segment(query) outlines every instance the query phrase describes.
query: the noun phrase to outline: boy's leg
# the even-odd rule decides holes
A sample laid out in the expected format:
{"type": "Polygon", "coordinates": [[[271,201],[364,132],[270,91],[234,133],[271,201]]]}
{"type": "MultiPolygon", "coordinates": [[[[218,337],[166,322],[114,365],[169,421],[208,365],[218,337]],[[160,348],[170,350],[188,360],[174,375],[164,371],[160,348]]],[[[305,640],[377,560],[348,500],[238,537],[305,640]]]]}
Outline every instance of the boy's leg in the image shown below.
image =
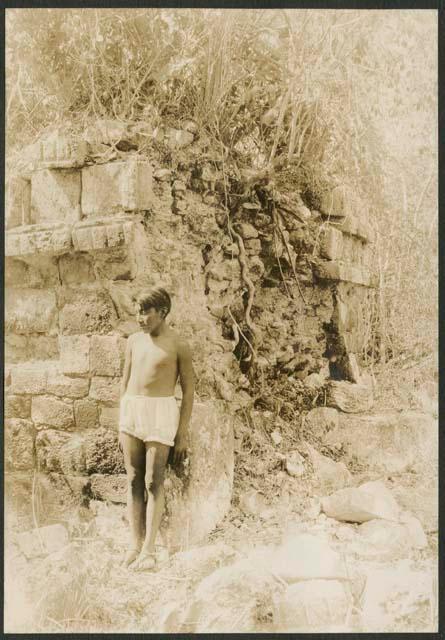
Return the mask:
{"type": "Polygon", "coordinates": [[[128,565],[132,563],[139,554],[141,548],[145,537],[145,502],[144,498],[145,480],[145,445],[143,441],[128,434],[121,432],[120,436],[120,440],[122,444],[124,459],[128,482],[127,489],[127,511],[131,534],[131,543],[124,562],[128,565]]]}
{"type": "Polygon", "coordinates": [[[146,465],[145,484],[147,492],[146,523],[146,537],[143,545],[140,556],[136,564],[137,568],[150,568],[155,565],[153,555],[155,548],[156,537],[161,521],[165,503],[164,496],[164,476],[170,447],[161,443],[153,442],[146,442],[146,465]]]}

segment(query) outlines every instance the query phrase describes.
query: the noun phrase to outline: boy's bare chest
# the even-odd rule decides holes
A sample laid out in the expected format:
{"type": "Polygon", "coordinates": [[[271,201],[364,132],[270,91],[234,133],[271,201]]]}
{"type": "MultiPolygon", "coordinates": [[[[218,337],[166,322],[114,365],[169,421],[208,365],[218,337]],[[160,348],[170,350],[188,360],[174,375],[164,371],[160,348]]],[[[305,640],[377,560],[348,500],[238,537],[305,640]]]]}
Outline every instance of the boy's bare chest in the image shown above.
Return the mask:
{"type": "Polygon", "coordinates": [[[133,358],[134,364],[145,369],[155,370],[167,368],[176,366],[177,358],[177,351],[174,342],[166,340],[161,342],[155,343],[149,336],[141,335],[137,342],[133,351],[133,358]]]}

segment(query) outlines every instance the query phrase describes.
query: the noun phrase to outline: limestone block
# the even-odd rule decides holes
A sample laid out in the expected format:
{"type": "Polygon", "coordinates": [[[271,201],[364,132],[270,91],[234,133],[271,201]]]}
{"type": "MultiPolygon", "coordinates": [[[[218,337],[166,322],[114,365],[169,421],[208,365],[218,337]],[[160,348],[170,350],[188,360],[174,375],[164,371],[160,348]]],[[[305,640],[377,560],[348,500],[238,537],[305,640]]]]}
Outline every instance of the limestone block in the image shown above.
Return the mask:
{"type": "Polygon", "coordinates": [[[333,580],[310,580],[290,585],[281,593],[274,598],[273,617],[278,632],[295,633],[305,632],[310,633],[325,632],[335,629],[342,629],[349,612],[353,605],[353,601],[351,591],[345,583],[333,580]]]}
{"type": "MultiPolygon", "coordinates": [[[[138,292],[138,287],[122,282],[114,282],[107,285],[107,290],[117,310],[118,315],[121,321],[125,321],[134,320],[136,311],[135,298],[138,292]]],[[[140,330],[138,326],[136,330],[140,330]]]]}
{"type": "Polygon", "coordinates": [[[78,434],[71,434],[58,431],[51,429],[45,429],[37,434],[36,441],[36,451],[38,466],[40,470],[48,472],[64,473],[69,475],[78,474],[85,474],[85,436],[78,434]]]}
{"type": "Polygon", "coordinates": [[[305,464],[305,460],[301,454],[297,451],[291,451],[285,458],[284,463],[284,467],[288,474],[292,477],[301,477],[305,474],[306,470],[305,464]]]}
{"type": "Polygon", "coordinates": [[[35,288],[39,288],[55,286],[59,284],[59,275],[57,265],[52,256],[35,256],[24,259],[19,259],[10,257],[5,259],[5,283],[6,287],[35,288]]]}
{"type": "Polygon", "coordinates": [[[190,429],[190,446],[191,453],[188,468],[188,476],[181,496],[174,492],[169,488],[167,492],[168,507],[170,515],[166,535],[171,543],[186,546],[202,540],[221,520],[229,509],[233,482],[234,449],[232,418],[225,408],[223,400],[204,403],[194,403],[190,429]]]}
{"type": "Polygon", "coordinates": [[[340,280],[340,264],[337,262],[331,261],[333,262],[325,262],[314,265],[314,270],[315,276],[321,280],[331,280],[336,281],[340,280]]]}
{"type": "Polygon", "coordinates": [[[5,256],[14,256],[21,255],[21,234],[12,232],[5,232],[5,256]]]}
{"type": "Polygon", "coordinates": [[[107,229],[105,225],[98,225],[90,227],[91,231],[91,238],[92,248],[96,250],[104,249],[108,246],[107,229]]]}
{"type": "Polygon", "coordinates": [[[92,336],[90,342],[90,370],[93,375],[116,377],[121,374],[123,367],[123,357],[124,351],[121,345],[122,342],[125,343],[119,336],[114,335],[110,336],[92,336]]]}
{"type": "Polygon", "coordinates": [[[305,378],[305,385],[310,388],[315,389],[321,389],[324,385],[326,381],[325,377],[321,374],[317,373],[312,373],[305,378]]]}
{"type": "Polygon", "coordinates": [[[355,384],[345,381],[337,381],[331,380],[327,387],[326,404],[331,407],[335,407],[346,413],[363,413],[372,409],[373,403],[373,394],[371,386],[363,383],[359,384],[355,384]]]}
{"type": "Polygon", "coordinates": [[[30,417],[31,409],[31,399],[29,396],[11,395],[5,395],[5,418],[20,418],[25,419],[30,417]]]}
{"type": "Polygon", "coordinates": [[[259,563],[247,558],[219,568],[208,575],[199,583],[195,591],[182,607],[171,610],[164,622],[163,631],[173,632],[179,629],[194,629],[194,633],[204,633],[215,634],[233,631],[236,627],[236,633],[246,633],[261,629],[258,622],[258,602],[270,601],[271,594],[276,590],[276,580],[271,572],[267,570],[259,563]]]}
{"type": "Polygon", "coordinates": [[[118,212],[144,210],[149,209],[153,201],[152,186],[152,169],[149,162],[139,161],[128,161],[89,166],[82,169],[82,211],[84,215],[107,215],[118,212]]]}
{"type": "Polygon", "coordinates": [[[5,228],[9,229],[20,226],[30,224],[31,206],[31,181],[18,177],[13,177],[7,184],[5,216],[5,228]]]}
{"type": "Polygon", "coordinates": [[[355,353],[348,353],[344,360],[345,360],[344,366],[345,372],[349,380],[354,383],[361,384],[362,381],[359,367],[355,353]]]}
{"type": "Polygon", "coordinates": [[[437,458],[437,443],[438,433],[437,422],[429,415],[411,411],[407,411],[400,413],[381,413],[371,416],[343,415],[338,428],[326,435],[326,444],[333,446],[343,446],[349,458],[355,458],[368,465],[373,469],[381,473],[400,473],[417,464],[424,464],[430,466],[437,458]]]}
{"type": "Polygon", "coordinates": [[[352,258],[352,262],[360,266],[362,265],[362,248],[363,244],[361,240],[354,237],[352,240],[351,254],[352,258]]]}
{"type": "Polygon", "coordinates": [[[85,398],[83,399],[74,401],[74,416],[76,427],[77,429],[82,430],[96,428],[99,423],[99,415],[97,403],[89,398],[85,398]]]}
{"type": "Polygon", "coordinates": [[[380,518],[392,521],[397,522],[400,514],[400,510],[395,500],[390,492],[381,481],[372,481],[364,484],[359,487],[348,488],[339,490],[329,496],[322,499],[322,510],[328,516],[341,521],[356,522],[361,523],[376,518],[380,518]]]}
{"type": "Polygon", "coordinates": [[[95,278],[93,266],[93,261],[90,255],[82,253],[69,253],[60,256],[58,263],[59,267],[60,279],[64,285],[72,285],[91,282],[94,282],[95,278]]]}
{"type": "Polygon", "coordinates": [[[338,260],[342,256],[343,244],[343,234],[339,230],[329,226],[322,232],[320,240],[320,252],[323,257],[329,260],[338,260]]]}
{"type": "Polygon", "coordinates": [[[125,473],[125,468],[122,454],[119,449],[118,444],[118,434],[109,430],[103,429],[99,429],[88,436],[86,443],[86,468],[89,475],[98,474],[121,474],[125,473]]]}
{"type": "Polygon", "coordinates": [[[69,222],[74,222],[80,219],[81,215],[80,206],[81,180],[79,171],[71,170],[62,170],[44,169],[33,172],[31,180],[31,215],[33,224],[44,222],[58,222],[62,221],[69,222]]]}
{"type": "Polygon", "coordinates": [[[81,226],[73,229],[72,233],[73,245],[76,251],[88,251],[92,250],[93,246],[92,239],[91,227],[87,226],[81,226]]]}
{"type": "Polygon", "coordinates": [[[108,501],[118,503],[126,503],[127,489],[127,477],[125,474],[113,475],[94,474],[90,476],[90,492],[93,497],[100,500],[108,501]]]}
{"type": "Polygon", "coordinates": [[[33,232],[25,231],[27,232],[20,233],[19,237],[20,241],[20,253],[23,255],[32,254],[36,253],[37,249],[36,241],[37,233],[33,232]]]}
{"type": "Polygon", "coordinates": [[[122,280],[126,281],[134,279],[138,272],[135,253],[131,250],[124,248],[107,249],[109,251],[97,252],[94,256],[94,267],[98,277],[110,280],[122,280]]]}
{"type": "Polygon", "coordinates": [[[349,264],[354,263],[354,238],[345,234],[343,241],[342,253],[339,257],[343,263],[349,264]]]}
{"type": "Polygon", "coordinates": [[[87,336],[79,335],[77,336],[59,336],[60,362],[61,369],[63,373],[73,375],[80,375],[88,373],[89,369],[89,339],[87,336]]]}
{"type": "MultiPolygon", "coordinates": [[[[56,254],[65,251],[70,250],[72,246],[71,233],[69,226],[61,226],[56,228],[39,231],[33,234],[34,250],[39,253],[51,253],[56,254]]],[[[25,250],[21,253],[27,253],[25,250]]]]}
{"type": "Polygon", "coordinates": [[[28,354],[28,337],[23,335],[10,334],[6,334],[4,339],[5,357],[5,361],[11,364],[25,361],[32,358],[28,354]]]}
{"type": "Polygon", "coordinates": [[[405,558],[409,555],[413,545],[412,545],[408,528],[403,524],[380,519],[373,519],[360,525],[357,529],[363,547],[359,553],[362,558],[372,559],[376,559],[380,562],[385,560],[390,561],[405,558]]]}
{"type": "Polygon", "coordinates": [[[114,224],[112,225],[107,225],[106,229],[107,237],[107,241],[108,247],[117,247],[125,244],[125,236],[123,226],[122,224],[114,224]]]}
{"type": "Polygon", "coordinates": [[[361,600],[361,623],[368,633],[393,632],[398,632],[404,635],[410,632],[425,633],[425,620],[431,620],[431,613],[432,609],[438,610],[438,598],[436,569],[430,571],[426,570],[414,570],[404,564],[397,565],[371,566],[366,568],[366,581],[361,600]]]}
{"type": "Polygon", "coordinates": [[[408,533],[411,545],[416,548],[420,549],[428,547],[428,541],[421,523],[418,519],[409,512],[402,512],[400,516],[400,521],[405,527],[408,533]]]}
{"type": "Polygon", "coordinates": [[[372,228],[368,222],[359,219],[353,215],[349,215],[340,221],[333,220],[332,223],[336,225],[344,234],[350,235],[359,238],[364,242],[372,243],[375,239],[375,234],[372,228]]]}
{"type": "Polygon", "coordinates": [[[309,433],[317,438],[323,439],[327,432],[338,428],[339,422],[339,417],[338,412],[335,408],[323,407],[317,407],[313,409],[306,415],[304,423],[304,433],[309,433]]]}
{"type": "Polygon", "coordinates": [[[108,248],[121,247],[131,242],[133,238],[132,232],[133,230],[133,223],[124,220],[116,222],[112,224],[105,224],[102,220],[97,224],[92,224],[91,220],[86,221],[75,226],[73,230],[73,237],[74,247],[80,251],[88,251],[104,249],[108,248]]]}
{"type": "Polygon", "coordinates": [[[153,177],[157,180],[161,182],[169,182],[171,179],[172,175],[172,171],[169,169],[158,169],[154,171],[153,177]]]}
{"type": "Polygon", "coordinates": [[[33,527],[32,514],[33,507],[39,524],[52,524],[60,520],[62,512],[65,521],[70,519],[79,517],[79,505],[85,502],[88,491],[88,478],[84,476],[71,476],[51,472],[38,474],[36,478],[38,485],[38,500],[33,499],[32,481],[34,476],[28,472],[19,474],[7,474],[6,479],[8,494],[11,498],[12,508],[23,518],[22,522],[29,522],[29,526],[33,527]]]}
{"type": "Polygon", "coordinates": [[[30,470],[34,468],[34,444],[35,432],[32,422],[28,420],[18,419],[7,419],[4,424],[5,440],[5,464],[6,468],[14,471],[26,470],[30,470]]]}
{"type": "Polygon", "coordinates": [[[332,320],[336,328],[341,332],[348,331],[352,329],[352,324],[350,310],[350,305],[349,305],[342,301],[340,297],[336,296],[335,298],[336,302],[332,316],[332,320]]]}
{"type": "Polygon", "coordinates": [[[101,426],[104,428],[117,431],[119,424],[119,408],[102,407],[101,409],[99,421],[101,426]]]}
{"type": "Polygon", "coordinates": [[[37,425],[47,425],[63,429],[69,429],[74,427],[74,419],[73,406],[72,402],[68,402],[51,396],[42,396],[32,397],[31,414],[33,422],[37,425]]]}
{"type": "Polygon", "coordinates": [[[322,280],[343,281],[369,287],[375,286],[374,281],[369,272],[362,267],[331,261],[332,262],[325,262],[314,265],[314,272],[317,278],[322,280]]]}
{"type": "MultiPolygon", "coordinates": [[[[229,632],[235,629],[239,632],[264,631],[258,621],[258,601],[273,604],[272,597],[276,596],[275,605],[278,605],[290,587],[285,584],[296,582],[294,586],[315,583],[323,585],[324,579],[311,579],[312,575],[327,574],[327,584],[338,584],[335,576],[341,574],[340,580],[345,581],[345,573],[340,557],[324,542],[308,535],[300,535],[278,547],[264,546],[257,548],[246,557],[230,564],[225,563],[202,580],[187,603],[186,609],[176,616],[176,629],[171,615],[162,630],[173,631],[179,628],[187,629],[193,626],[196,632],[229,632]],[[233,619],[235,611],[242,611],[242,615],[236,615],[236,627],[233,619]],[[277,587],[277,580],[288,589],[277,587]],[[298,579],[298,575],[309,576],[298,579]],[[290,577],[283,578],[282,573],[290,577]]],[[[324,588],[320,586],[320,597],[316,600],[317,592],[316,586],[311,591],[315,600],[308,600],[309,608],[305,612],[301,602],[305,595],[300,593],[300,603],[293,603],[296,607],[301,606],[301,616],[310,616],[310,622],[316,625],[318,618],[312,607],[317,604],[328,617],[329,608],[322,596],[324,588]]],[[[340,607],[344,619],[352,603],[349,594],[347,604],[340,607]]],[[[332,590],[326,589],[329,605],[333,594],[332,590]]],[[[341,616],[333,607],[330,620],[336,615],[341,616]]],[[[280,623],[277,613],[274,618],[274,627],[280,623]]]]}
{"type": "Polygon", "coordinates": [[[98,376],[96,376],[91,379],[90,397],[106,405],[111,406],[118,404],[120,396],[120,385],[121,381],[120,378],[113,378],[98,376]]]}
{"type": "Polygon", "coordinates": [[[16,365],[11,372],[11,384],[13,392],[17,394],[23,394],[34,395],[44,393],[46,389],[47,379],[47,368],[41,363],[27,363],[23,365],[16,365]]]}
{"type": "Polygon", "coordinates": [[[59,324],[61,333],[65,335],[74,335],[90,333],[107,333],[112,329],[114,324],[117,320],[116,312],[112,301],[107,293],[101,289],[93,290],[69,289],[64,289],[59,296],[59,304],[61,307],[59,314],[59,324]]]}
{"type": "Polygon", "coordinates": [[[342,218],[349,216],[353,218],[357,212],[361,211],[363,205],[360,204],[356,195],[347,185],[340,185],[320,196],[319,210],[323,215],[342,218]]]}
{"type": "Polygon", "coordinates": [[[82,398],[88,395],[89,385],[89,380],[84,378],[75,378],[63,375],[64,374],[55,369],[53,370],[49,370],[47,380],[47,392],[61,397],[74,398],[82,398]]]}
{"type": "Polygon", "coordinates": [[[322,487],[325,491],[341,489],[348,485],[352,482],[352,477],[345,465],[341,462],[337,462],[319,452],[308,444],[306,446],[313,467],[315,479],[318,485],[322,487]]]}
{"type": "Polygon", "coordinates": [[[5,291],[5,331],[20,334],[41,333],[50,334],[54,334],[56,330],[57,309],[55,295],[53,291],[47,290],[25,289],[12,290],[5,291]]]}
{"type": "Polygon", "coordinates": [[[5,337],[5,345],[11,341],[8,347],[8,353],[11,355],[6,358],[12,357],[11,362],[36,361],[49,361],[58,359],[59,355],[57,336],[46,336],[42,334],[36,335],[29,335],[27,336],[11,334],[5,337]],[[24,341],[20,344],[16,344],[14,341],[19,339],[24,341]]]}
{"type": "Polygon", "coordinates": [[[69,541],[68,530],[61,524],[53,524],[28,531],[18,534],[16,539],[21,552],[29,559],[45,556],[58,551],[65,547],[69,541]]]}
{"type": "Polygon", "coordinates": [[[89,153],[89,146],[87,141],[72,138],[59,135],[57,139],[51,139],[45,140],[40,143],[41,147],[41,158],[37,165],[41,168],[54,169],[63,169],[78,168],[84,165],[89,153]]]}

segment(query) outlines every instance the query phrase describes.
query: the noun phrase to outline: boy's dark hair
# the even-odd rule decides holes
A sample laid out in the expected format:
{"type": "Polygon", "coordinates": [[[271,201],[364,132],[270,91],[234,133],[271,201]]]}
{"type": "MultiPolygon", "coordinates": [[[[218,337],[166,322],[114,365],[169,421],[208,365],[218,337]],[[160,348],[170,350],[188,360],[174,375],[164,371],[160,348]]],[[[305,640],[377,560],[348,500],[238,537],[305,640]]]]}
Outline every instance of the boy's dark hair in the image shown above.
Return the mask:
{"type": "Polygon", "coordinates": [[[150,308],[154,308],[160,312],[162,312],[165,318],[171,310],[171,299],[169,294],[164,288],[156,287],[142,292],[137,296],[136,302],[142,312],[146,312],[150,308]]]}

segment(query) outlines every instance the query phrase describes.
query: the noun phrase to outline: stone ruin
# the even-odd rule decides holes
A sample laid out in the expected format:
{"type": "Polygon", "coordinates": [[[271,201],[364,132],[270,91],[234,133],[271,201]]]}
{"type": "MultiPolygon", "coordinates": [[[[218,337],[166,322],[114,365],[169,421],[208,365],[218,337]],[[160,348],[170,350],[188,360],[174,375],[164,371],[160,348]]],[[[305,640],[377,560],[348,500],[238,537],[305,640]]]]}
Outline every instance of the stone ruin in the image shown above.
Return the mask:
{"type": "Polygon", "coordinates": [[[331,378],[326,401],[347,411],[351,388],[362,389],[356,358],[364,341],[362,306],[373,283],[370,267],[372,234],[362,205],[341,185],[325,195],[317,210],[310,210],[298,192],[277,195],[274,217],[270,216],[263,201],[248,196],[227,225],[227,211],[221,204],[222,160],[202,147],[193,122],[178,129],[162,127],[144,134],[152,136],[157,154],[141,153],[137,132],[116,122],[95,126],[96,138],[81,139],[60,134],[44,138],[23,152],[24,162],[7,183],[5,283],[5,439],[6,495],[14,508],[38,509],[39,522],[59,521],[67,507],[94,499],[125,503],[125,473],[117,442],[119,391],[126,337],[136,330],[134,297],[144,287],[161,284],[173,294],[170,322],[192,345],[197,383],[191,430],[191,457],[181,479],[171,472],[167,481],[167,535],[182,546],[198,541],[218,523],[230,507],[234,467],[234,430],[240,409],[252,406],[249,343],[255,326],[255,365],[265,381],[284,375],[297,384],[313,384],[331,358],[331,378]]]}

